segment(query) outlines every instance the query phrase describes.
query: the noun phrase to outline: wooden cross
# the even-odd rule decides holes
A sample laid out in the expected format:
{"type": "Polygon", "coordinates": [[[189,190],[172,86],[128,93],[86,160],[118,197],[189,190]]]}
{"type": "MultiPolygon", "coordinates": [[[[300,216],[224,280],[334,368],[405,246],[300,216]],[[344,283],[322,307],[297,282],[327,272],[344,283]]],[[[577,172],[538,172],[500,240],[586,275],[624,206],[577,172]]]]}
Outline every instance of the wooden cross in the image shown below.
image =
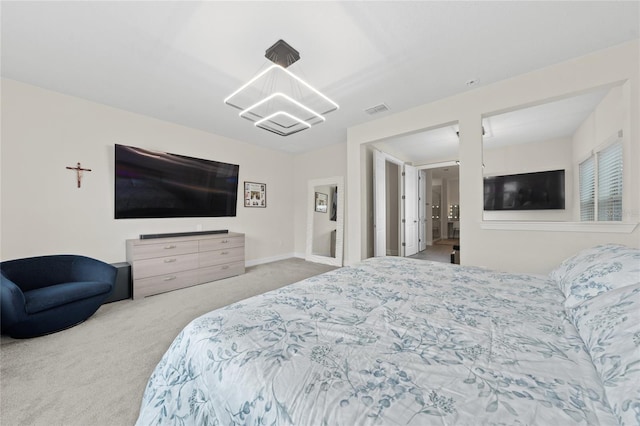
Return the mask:
{"type": "Polygon", "coordinates": [[[83,174],[84,171],[91,171],[91,169],[83,168],[82,169],[81,164],[82,163],[78,162],[76,167],[67,166],[66,169],[73,170],[75,170],[77,174],[77,187],[80,188],[81,186],[81,181],[83,174]]]}

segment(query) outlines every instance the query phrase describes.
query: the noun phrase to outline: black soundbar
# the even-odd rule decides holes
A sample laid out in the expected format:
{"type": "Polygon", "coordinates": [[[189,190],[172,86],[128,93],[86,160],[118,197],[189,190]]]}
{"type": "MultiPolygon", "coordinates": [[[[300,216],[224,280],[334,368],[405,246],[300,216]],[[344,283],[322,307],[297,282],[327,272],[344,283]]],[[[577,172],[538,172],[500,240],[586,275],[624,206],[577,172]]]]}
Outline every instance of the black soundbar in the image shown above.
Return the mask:
{"type": "Polygon", "coordinates": [[[205,231],[181,232],[175,233],[151,234],[141,234],[139,239],[146,239],[165,238],[176,237],[191,236],[202,235],[217,234],[221,234],[228,233],[228,230],[209,230],[205,231]]]}

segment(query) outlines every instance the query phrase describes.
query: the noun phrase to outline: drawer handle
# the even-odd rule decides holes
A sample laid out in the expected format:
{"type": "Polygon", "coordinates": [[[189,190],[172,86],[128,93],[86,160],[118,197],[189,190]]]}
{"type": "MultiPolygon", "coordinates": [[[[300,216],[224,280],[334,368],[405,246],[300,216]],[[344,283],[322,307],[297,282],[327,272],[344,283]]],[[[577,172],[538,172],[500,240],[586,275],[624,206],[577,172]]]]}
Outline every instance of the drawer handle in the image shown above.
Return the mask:
{"type": "Polygon", "coordinates": [[[176,279],[176,276],[168,276],[170,277],[166,277],[162,280],[167,281],[171,281],[176,279]]]}
{"type": "Polygon", "coordinates": [[[227,251],[223,251],[219,254],[224,255],[226,255],[230,253],[227,251]]]}
{"type": "Polygon", "coordinates": [[[176,245],[168,245],[163,247],[165,248],[163,249],[173,249],[177,247],[176,245]]]}
{"type": "Polygon", "coordinates": [[[166,259],[165,258],[164,263],[172,263],[177,261],[177,259],[176,258],[172,258],[170,259],[166,259]]]}
{"type": "Polygon", "coordinates": [[[223,269],[224,270],[229,268],[229,265],[223,265],[221,269],[223,269]]]}
{"type": "Polygon", "coordinates": [[[224,239],[226,240],[221,240],[221,243],[224,244],[225,244],[229,242],[229,240],[228,240],[224,239]]]}

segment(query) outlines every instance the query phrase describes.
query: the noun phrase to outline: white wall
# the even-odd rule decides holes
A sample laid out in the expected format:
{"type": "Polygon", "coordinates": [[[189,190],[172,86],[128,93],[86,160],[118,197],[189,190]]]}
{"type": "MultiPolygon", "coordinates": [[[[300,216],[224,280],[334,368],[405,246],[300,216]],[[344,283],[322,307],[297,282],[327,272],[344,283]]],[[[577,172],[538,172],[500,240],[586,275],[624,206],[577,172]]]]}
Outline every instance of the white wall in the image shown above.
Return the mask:
{"type": "Polygon", "coordinates": [[[59,253],[79,253],[110,262],[125,261],[125,239],[137,238],[141,234],[219,229],[246,233],[246,256],[248,265],[292,256],[294,248],[293,210],[294,198],[293,155],[261,148],[249,144],[117,109],[10,80],[2,79],[1,235],[2,259],[59,253]],[[240,185],[236,217],[222,218],[133,219],[114,220],[114,147],[116,143],[236,164],[240,164],[240,185]],[[245,180],[267,184],[267,208],[243,208],[242,185],[245,180]],[[64,168],[78,163],[93,170],[84,174],[81,188],[77,189],[75,173],[64,168]]]}
{"type": "Polygon", "coordinates": [[[483,158],[485,166],[483,174],[487,176],[503,175],[544,171],[551,170],[565,170],[565,210],[497,211],[483,211],[483,220],[510,220],[533,221],[568,221],[573,220],[574,216],[573,212],[575,204],[573,194],[574,183],[572,144],[571,138],[561,138],[524,144],[511,145],[493,149],[484,149],[483,158]]]}
{"type": "MultiPolygon", "coordinates": [[[[313,214],[314,206],[307,206],[307,189],[309,180],[326,178],[336,176],[346,176],[346,143],[340,143],[325,147],[315,151],[296,155],[294,159],[292,187],[293,205],[293,221],[288,224],[290,229],[293,222],[295,240],[295,257],[305,258],[306,243],[307,214],[313,214]]],[[[348,188],[344,193],[348,197],[348,188]]],[[[345,241],[345,250],[347,244],[345,241]]]]}
{"type": "MultiPolygon", "coordinates": [[[[572,137],[572,158],[574,166],[573,179],[576,184],[576,190],[573,195],[574,211],[573,216],[574,220],[579,220],[580,214],[579,204],[580,206],[578,185],[579,179],[579,164],[589,157],[592,153],[600,150],[617,138],[618,131],[624,128],[626,116],[624,112],[625,98],[624,100],[625,89],[623,85],[619,85],[612,88],[596,108],[582,124],[572,137]]],[[[623,186],[623,210],[630,211],[631,207],[628,202],[633,196],[633,187],[638,187],[638,178],[634,181],[632,173],[635,171],[630,167],[626,167],[627,162],[623,167],[623,183],[627,182],[623,186]],[[633,186],[631,182],[636,182],[633,186]]],[[[624,157],[629,158],[630,153],[629,146],[631,141],[628,136],[623,138],[624,157]]]]}
{"type": "Polygon", "coordinates": [[[575,133],[572,138],[574,160],[578,163],[582,161],[591,154],[592,150],[601,144],[623,127],[623,121],[625,116],[624,111],[623,86],[619,85],[612,88],[595,109],[581,125],[575,133]]]}
{"type": "MultiPolygon", "coordinates": [[[[561,223],[550,230],[531,230],[525,226],[508,229],[491,229],[483,219],[482,160],[482,117],[581,93],[591,89],[625,81],[625,115],[623,129],[630,142],[625,158],[629,167],[629,184],[640,182],[640,135],[638,123],[639,110],[639,45],[637,40],[470,91],[395,114],[348,129],[347,153],[349,162],[347,179],[350,194],[347,212],[348,236],[350,243],[346,258],[348,263],[354,263],[367,255],[368,232],[363,226],[368,219],[366,177],[361,145],[386,138],[436,127],[442,124],[458,121],[460,130],[460,203],[463,212],[461,219],[461,263],[469,265],[479,265],[517,272],[547,273],[562,260],[580,249],[602,243],[611,242],[640,247],[640,230],[616,232],[619,227],[600,228],[601,232],[586,231],[580,227],[568,227],[561,223]],[[578,228],[581,232],[569,232],[578,228]]],[[[624,221],[637,223],[639,219],[640,186],[634,185],[624,217],[624,221]]]]}

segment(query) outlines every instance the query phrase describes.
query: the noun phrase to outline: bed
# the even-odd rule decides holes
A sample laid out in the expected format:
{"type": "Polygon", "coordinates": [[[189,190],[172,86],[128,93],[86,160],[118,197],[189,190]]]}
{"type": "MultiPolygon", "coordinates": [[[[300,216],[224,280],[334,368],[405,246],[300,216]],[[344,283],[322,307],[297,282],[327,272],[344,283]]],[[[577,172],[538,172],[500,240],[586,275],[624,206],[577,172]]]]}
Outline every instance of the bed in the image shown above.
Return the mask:
{"type": "Polygon", "coordinates": [[[370,258],[354,266],[341,268],[219,309],[195,319],[178,335],[153,372],[146,386],[137,425],[463,425],[640,424],[640,250],[617,245],[604,245],[585,250],[564,261],[548,276],[504,273],[485,269],[395,257],[370,258]]]}

